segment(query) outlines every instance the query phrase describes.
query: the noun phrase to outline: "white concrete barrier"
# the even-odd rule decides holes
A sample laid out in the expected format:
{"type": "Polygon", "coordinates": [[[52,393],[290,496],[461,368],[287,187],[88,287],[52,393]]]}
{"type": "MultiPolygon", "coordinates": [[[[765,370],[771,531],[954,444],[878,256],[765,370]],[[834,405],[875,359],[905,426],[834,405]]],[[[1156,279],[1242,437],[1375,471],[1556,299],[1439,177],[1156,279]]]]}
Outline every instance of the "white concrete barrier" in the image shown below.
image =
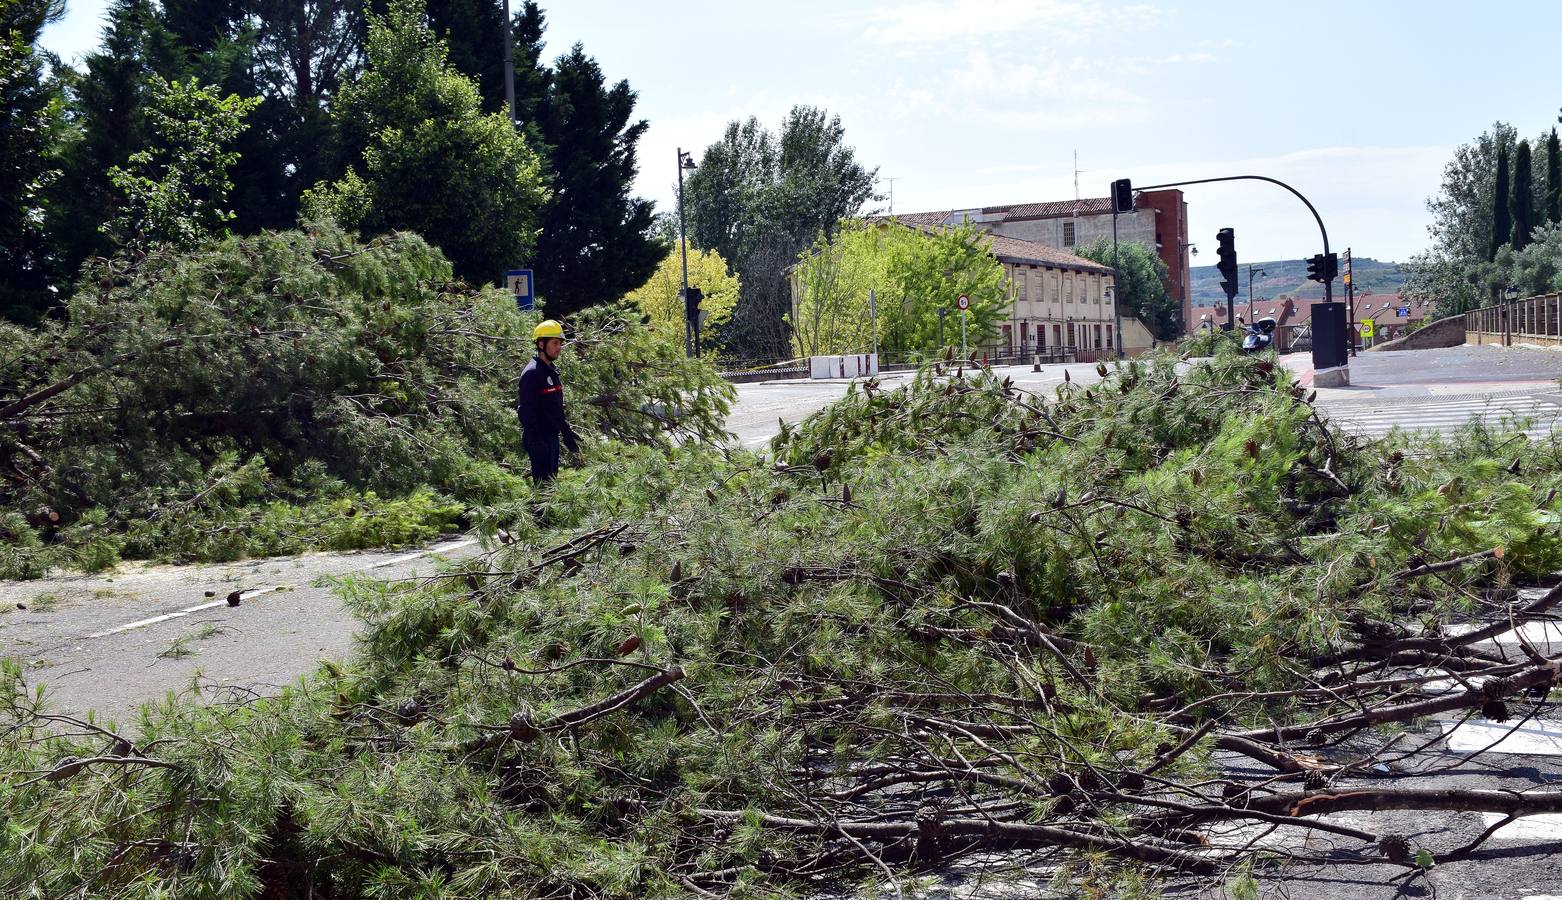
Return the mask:
{"type": "Polygon", "coordinates": [[[873,376],[879,374],[879,362],[876,354],[861,354],[817,356],[810,357],[809,371],[811,379],[841,379],[873,376]]]}

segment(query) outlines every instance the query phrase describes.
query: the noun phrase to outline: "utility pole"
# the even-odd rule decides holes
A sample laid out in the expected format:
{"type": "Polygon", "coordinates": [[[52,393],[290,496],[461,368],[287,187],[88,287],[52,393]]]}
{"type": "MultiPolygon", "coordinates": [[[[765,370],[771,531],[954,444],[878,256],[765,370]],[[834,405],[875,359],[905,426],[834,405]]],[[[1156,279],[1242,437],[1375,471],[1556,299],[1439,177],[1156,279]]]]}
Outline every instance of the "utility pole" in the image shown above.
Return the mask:
{"type": "Polygon", "coordinates": [[[874,289],[870,288],[869,299],[871,342],[871,351],[876,361],[878,351],[876,316],[876,293],[874,289]]]}
{"type": "Polygon", "coordinates": [[[696,168],[691,156],[677,147],[679,236],[681,259],[681,288],[678,299],[684,304],[686,317],[686,353],[690,358],[696,355],[696,342],[698,323],[695,315],[691,313],[688,301],[689,289],[687,267],[687,240],[685,230],[685,221],[683,195],[684,170],[696,168]]]}
{"type": "Polygon", "coordinates": [[[1249,278],[1249,325],[1256,321],[1254,308],[1253,285],[1254,274],[1267,276],[1267,272],[1248,263],[1247,267],[1249,278]]]}
{"type": "Polygon", "coordinates": [[[503,24],[502,29],[504,47],[503,64],[503,75],[505,83],[506,106],[512,128],[515,127],[517,116],[514,78],[513,49],[511,34],[511,22],[509,0],[501,0],[503,24]]]}

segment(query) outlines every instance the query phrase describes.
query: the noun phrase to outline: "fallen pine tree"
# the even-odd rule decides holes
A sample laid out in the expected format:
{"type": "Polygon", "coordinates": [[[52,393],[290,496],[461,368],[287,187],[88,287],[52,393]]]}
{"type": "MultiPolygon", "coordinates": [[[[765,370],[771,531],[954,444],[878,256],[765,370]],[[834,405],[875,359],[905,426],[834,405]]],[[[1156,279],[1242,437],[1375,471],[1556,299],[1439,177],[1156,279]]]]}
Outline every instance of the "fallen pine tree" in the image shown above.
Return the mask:
{"type": "Polygon", "coordinates": [[[341,589],[366,624],[358,655],[273,698],[195,697],[150,709],[126,727],[58,717],[13,665],[0,717],[0,887],[50,896],[529,897],[809,896],[874,881],[882,892],[979,853],[1010,852],[1063,864],[1078,878],[1221,877],[1281,856],[1211,826],[1298,828],[1327,836],[1355,861],[1381,861],[1407,872],[1472,856],[1492,833],[1448,847],[1337,815],[1356,810],[1468,810],[1509,818],[1562,811],[1562,792],[1409,787],[1358,777],[1433,743],[1404,733],[1437,714],[1520,722],[1542,709],[1562,674],[1562,660],[1522,640],[1493,643],[1555,611],[1562,588],[1521,591],[1562,564],[1555,508],[1562,461],[1557,447],[1475,427],[1445,441],[1363,443],[1337,432],[1272,362],[1227,356],[1182,372],[1170,356],[1128,365],[1101,384],[1039,399],[953,363],[927,370],[900,391],[870,383],[776,439],[768,454],[613,447],[582,478],[559,485],[546,526],[498,507],[484,517],[500,542],[492,553],[414,583],[345,582],[341,589]]]}
{"type": "MultiPolygon", "coordinates": [[[[224,240],[198,249],[127,253],[89,265],[63,319],[32,329],[0,323],[0,578],[34,577],[53,566],[101,569],[123,558],[219,560],[319,549],[350,549],[420,542],[456,525],[472,506],[530,497],[513,403],[516,378],[530,356],[537,313],[521,313],[507,294],[458,282],[438,249],[405,232],[362,243],[328,226],[224,240]]],[[[570,321],[572,348],[562,362],[576,422],[587,436],[654,446],[717,438],[733,392],[709,366],[685,359],[678,344],[658,337],[623,306],[592,310],[570,321]]]]}

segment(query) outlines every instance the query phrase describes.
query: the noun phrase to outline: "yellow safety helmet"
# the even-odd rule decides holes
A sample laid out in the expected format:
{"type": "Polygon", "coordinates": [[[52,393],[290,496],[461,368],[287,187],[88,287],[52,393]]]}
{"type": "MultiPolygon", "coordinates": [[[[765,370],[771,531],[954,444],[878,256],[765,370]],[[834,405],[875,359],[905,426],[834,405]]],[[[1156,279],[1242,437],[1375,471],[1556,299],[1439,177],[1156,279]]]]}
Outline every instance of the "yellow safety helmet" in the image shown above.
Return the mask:
{"type": "Polygon", "coordinates": [[[561,323],[555,320],[543,320],[534,328],[533,335],[533,341],[549,338],[556,338],[563,339],[564,335],[563,329],[561,323]]]}

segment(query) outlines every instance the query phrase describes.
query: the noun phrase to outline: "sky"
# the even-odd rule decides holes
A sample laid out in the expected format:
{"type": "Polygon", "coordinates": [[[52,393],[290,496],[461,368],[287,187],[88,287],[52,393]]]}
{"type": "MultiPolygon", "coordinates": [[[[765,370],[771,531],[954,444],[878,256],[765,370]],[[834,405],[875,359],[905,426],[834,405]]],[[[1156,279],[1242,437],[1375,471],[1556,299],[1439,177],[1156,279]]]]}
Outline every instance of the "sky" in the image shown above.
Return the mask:
{"type": "MultiPolygon", "coordinates": [[[[1335,251],[1351,246],[1357,255],[1401,262],[1428,245],[1426,205],[1452,152],[1500,119],[1532,137],[1555,124],[1562,96],[1550,67],[1562,47],[1562,7],[1552,2],[1251,2],[1124,3],[1087,0],[790,0],[783,3],[613,0],[543,0],[550,60],[579,41],[612,80],[627,79],[638,95],[637,114],[651,123],[641,143],[637,192],[665,210],[675,209],[678,147],[700,154],[732,120],[753,117],[775,130],[793,104],[814,104],[839,115],[858,160],[878,172],[884,208],[910,212],[1074,198],[1077,151],[1079,195],[1103,196],[1117,177],[1142,185],[1242,174],[1266,175],[1292,184],[1318,207],[1335,251]]],[[[1241,182],[1185,188],[1196,264],[1213,264],[1216,230],[1234,227],[1239,260],[1305,258],[1322,249],[1317,226],[1300,201],[1272,184],[1241,182]]],[[[43,44],[70,60],[97,46],[107,0],[68,0],[66,19],[45,32],[43,44]]]]}

